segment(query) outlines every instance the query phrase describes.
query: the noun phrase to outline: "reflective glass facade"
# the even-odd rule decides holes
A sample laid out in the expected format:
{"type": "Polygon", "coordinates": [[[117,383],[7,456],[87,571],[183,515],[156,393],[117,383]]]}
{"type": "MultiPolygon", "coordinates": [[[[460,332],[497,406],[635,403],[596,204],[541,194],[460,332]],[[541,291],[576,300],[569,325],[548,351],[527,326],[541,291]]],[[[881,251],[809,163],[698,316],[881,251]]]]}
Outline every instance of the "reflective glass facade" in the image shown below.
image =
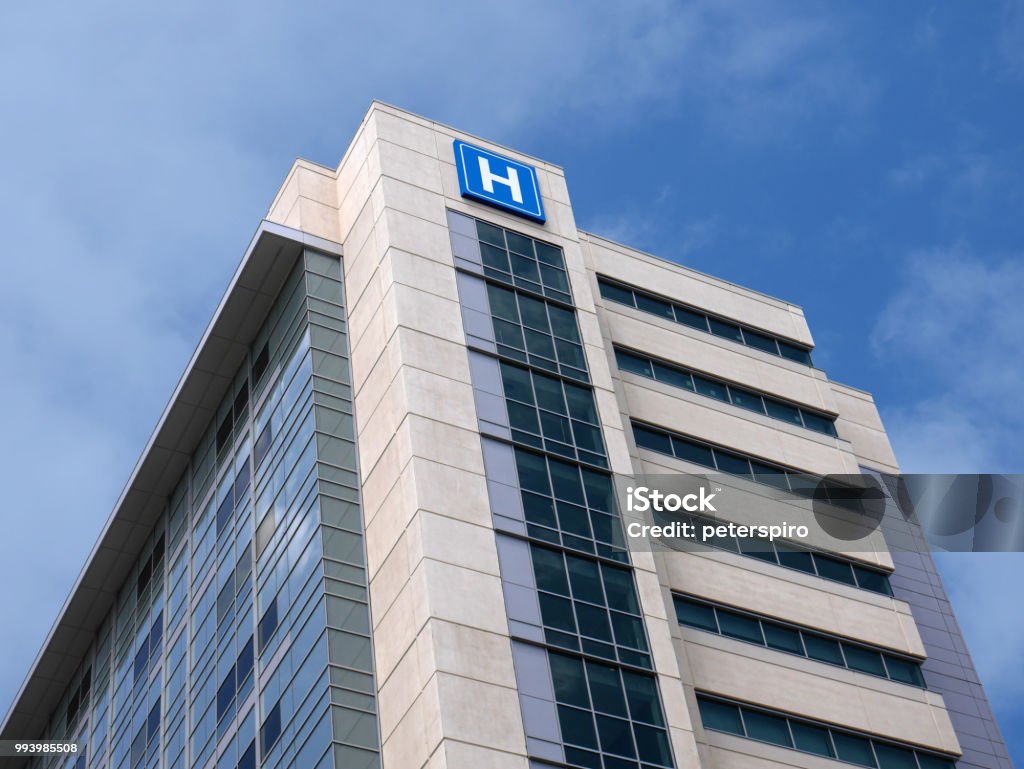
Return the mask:
{"type": "Polygon", "coordinates": [[[162,516],[52,720],[46,738],[78,741],[84,749],[71,758],[34,758],[29,766],[110,769],[254,769],[258,767],[374,767],[380,764],[368,600],[341,262],[338,257],[306,249],[300,256],[200,441],[162,516]]]}

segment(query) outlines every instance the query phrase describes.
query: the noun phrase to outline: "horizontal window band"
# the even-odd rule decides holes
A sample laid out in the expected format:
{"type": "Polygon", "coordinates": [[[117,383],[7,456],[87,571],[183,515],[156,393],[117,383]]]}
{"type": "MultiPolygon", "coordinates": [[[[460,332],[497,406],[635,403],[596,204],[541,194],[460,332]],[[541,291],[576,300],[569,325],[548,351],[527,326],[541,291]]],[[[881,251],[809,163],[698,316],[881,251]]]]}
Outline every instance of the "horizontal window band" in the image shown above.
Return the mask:
{"type": "MultiPolygon", "coordinates": [[[[840,554],[826,553],[783,540],[773,542],[761,541],[756,550],[742,547],[736,538],[717,538],[704,544],[708,547],[725,552],[729,552],[756,559],[832,581],[891,597],[893,593],[889,580],[889,572],[873,568],[840,554]]],[[[697,525],[714,525],[718,522],[691,514],[687,519],[697,525]]]]}
{"type": "Polygon", "coordinates": [[[931,750],[923,750],[917,746],[828,723],[734,700],[698,690],[696,694],[702,723],[704,728],[872,769],[955,769],[956,756],[931,750]]]}
{"type": "Polygon", "coordinates": [[[778,620],[754,612],[683,594],[675,593],[673,598],[677,619],[682,625],[779,651],[923,689],[927,688],[920,667],[920,660],[903,655],[894,654],[883,648],[804,626],[778,620]]]}
{"type": "Polygon", "coordinates": [[[862,502],[858,495],[859,489],[838,483],[821,485],[825,477],[728,448],[666,428],[635,420],[630,420],[637,448],[643,448],[673,457],[677,459],[768,486],[804,499],[818,499],[839,508],[859,513],[864,513],[862,502]],[[843,494],[844,488],[851,493],[843,494]]]}
{"type": "Polygon", "coordinates": [[[809,348],[799,342],[719,316],[613,279],[598,275],[598,286],[600,294],[605,299],[634,308],[640,311],[670,320],[681,325],[732,341],[806,366],[813,367],[809,348]]]}
{"type": "Polygon", "coordinates": [[[783,422],[832,437],[838,437],[835,427],[835,415],[822,412],[781,399],[771,394],[751,388],[634,350],[614,346],[616,361],[620,370],[660,382],[783,422]]]}

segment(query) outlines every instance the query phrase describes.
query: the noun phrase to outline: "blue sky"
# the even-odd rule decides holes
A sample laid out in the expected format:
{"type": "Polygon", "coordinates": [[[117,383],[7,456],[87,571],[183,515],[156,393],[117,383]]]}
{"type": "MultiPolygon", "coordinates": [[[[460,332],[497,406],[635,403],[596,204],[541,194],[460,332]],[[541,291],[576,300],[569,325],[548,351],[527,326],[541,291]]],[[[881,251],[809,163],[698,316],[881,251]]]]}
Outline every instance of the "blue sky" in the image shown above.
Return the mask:
{"type": "MultiPolygon", "coordinates": [[[[433,4],[268,2],[140,4],[107,0],[83,4],[41,2],[0,5],[0,205],[5,233],[0,297],[0,403],[4,404],[0,473],[7,502],[0,514],[0,615],[5,617],[0,709],[5,709],[53,619],[248,241],[296,155],[334,166],[374,96],[564,165],[580,226],[803,305],[819,344],[814,359],[834,378],[874,392],[905,470],[921,472],[1022,471],[1019,446],[1024,414],[1017,404],[1024,371],[1024,6],[1012,0],[965,3],[659,1],[575,4],[538,2],[433,4]]],[[[942,572],[1012,752],[1024,761],[1024,621],[1016,586],[1024,576],[1022,556],[943,556],[942,572]]]]}

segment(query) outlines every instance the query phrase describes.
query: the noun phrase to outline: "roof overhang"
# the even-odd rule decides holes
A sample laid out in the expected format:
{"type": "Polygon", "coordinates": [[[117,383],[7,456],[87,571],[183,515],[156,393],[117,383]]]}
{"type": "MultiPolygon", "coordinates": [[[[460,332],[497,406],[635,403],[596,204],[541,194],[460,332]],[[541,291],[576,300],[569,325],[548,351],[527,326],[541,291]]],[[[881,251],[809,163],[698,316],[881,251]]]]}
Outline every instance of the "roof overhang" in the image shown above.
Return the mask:
{"type": "Polygon", "coordinates": [[[0,728],[0,740],[41,738],[52,713],[92,643],[95,634],[113,606],[118,593],[165,508],[168,500],[229,386],[302,250],[306,248],[341,256],[341,245],[265,220],[252,239],[214,315],[206,329],[115,506],[18,693],[0,728]]]}

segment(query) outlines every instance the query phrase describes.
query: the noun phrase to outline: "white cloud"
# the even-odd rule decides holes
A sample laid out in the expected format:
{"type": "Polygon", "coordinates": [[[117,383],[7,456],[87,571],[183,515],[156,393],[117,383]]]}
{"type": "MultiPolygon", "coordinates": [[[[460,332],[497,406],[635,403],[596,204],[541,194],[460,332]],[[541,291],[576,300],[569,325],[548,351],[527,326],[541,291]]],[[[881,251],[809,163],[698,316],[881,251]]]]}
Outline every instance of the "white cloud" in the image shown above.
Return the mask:
{"type": "Polygon", "coordinates": [[[902,283],[881,314],[872,335],[872,345],[881,360],[914,381],[914,391],[921,394],[918,399],[884,409],[890,436],[906,472],[1012,472],[1021,470],[1016,443],[1024,424],[1024,415],[1013,406],[1024,386],[1024,305],[1020,301],[1024,287],[1024,261],[1017,257],[978,257],[967,243],[961,242],[948,247],[915,252],[907,261],[902,283]]]}

